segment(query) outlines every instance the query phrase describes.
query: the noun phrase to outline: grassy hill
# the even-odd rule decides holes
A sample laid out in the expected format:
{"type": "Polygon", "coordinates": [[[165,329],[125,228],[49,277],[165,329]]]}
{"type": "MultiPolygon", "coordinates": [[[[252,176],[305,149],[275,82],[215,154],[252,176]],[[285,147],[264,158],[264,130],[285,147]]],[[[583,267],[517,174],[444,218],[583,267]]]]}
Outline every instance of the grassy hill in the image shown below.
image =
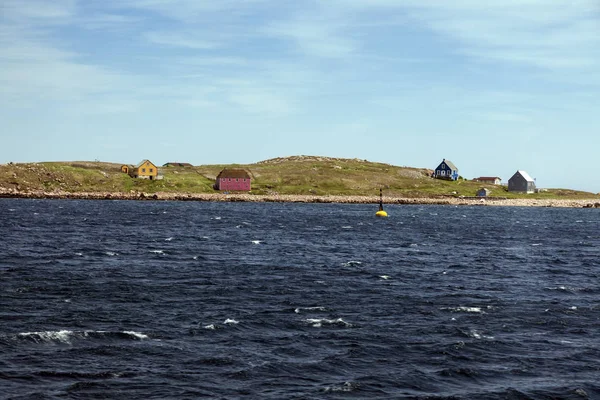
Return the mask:
{"type": "Polygon", "coordinates": [[[214,179],[224,167],[246,168],[252,176],[252,194],[370,195],[377,194],[379,187],[383,187],[387,195],[407,197],[474,196],[479,188],[485,186],[492,189],[491,196],[511,198],[564,199],[596,199],[600,196],[590,193],[565,189],[550,189],[545,192],[527,195],[510,193],[503,187],[486,185],[466,180],[447,181],[430,178],[432,170],[397,166],[363,160],[308,156],[292,156],[294,157],[277,158],[246,165],[203,165],[191,167],[161,167],[160,171],[164,176],[163,180],[152,181],[132,178],[120,171],[120,164],[97,162],[48,162],[0,165],[0,188],[24,191],[106,192],[110,193],[136,191],[148,193],[166,192],[173,193],[213,193],[214,179]]]}

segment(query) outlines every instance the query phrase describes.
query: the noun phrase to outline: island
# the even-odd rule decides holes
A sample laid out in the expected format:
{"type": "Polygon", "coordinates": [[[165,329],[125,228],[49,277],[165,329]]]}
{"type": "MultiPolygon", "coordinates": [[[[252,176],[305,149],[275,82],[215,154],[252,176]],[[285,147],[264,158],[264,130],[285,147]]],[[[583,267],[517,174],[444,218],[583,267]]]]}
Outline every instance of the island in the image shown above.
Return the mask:
{"type": "Polygon", "coordinates": [[[195,166],[186,162],[170,162],[157,167],[150,179],[141,179],[130,174],[136,168],[127,164],[87,161],[16,163],[0,164],[0,197],[9,198],[143,200],[285,202],[320,203],[364,203],[375,204],[379,202],[379,188],[383,189],[383,203],[388,204],[428,204],[506,206],[575,207],[600,208],[600,194],[564,189],[546,189],[533,193],[513,193],[503,184],[488,184],[460,177],[456,180],[436,179],[431,169],[398,166],[364,160],[314,156],[292,156],[271,159],[250,164],[208,165],[195,166]],[[217,190],[215,184],[220,173],[227,169],[246,172],[252,183],[250,191],[217,190]],[[479,195],[485,185],[485,196],[479,195]]]}

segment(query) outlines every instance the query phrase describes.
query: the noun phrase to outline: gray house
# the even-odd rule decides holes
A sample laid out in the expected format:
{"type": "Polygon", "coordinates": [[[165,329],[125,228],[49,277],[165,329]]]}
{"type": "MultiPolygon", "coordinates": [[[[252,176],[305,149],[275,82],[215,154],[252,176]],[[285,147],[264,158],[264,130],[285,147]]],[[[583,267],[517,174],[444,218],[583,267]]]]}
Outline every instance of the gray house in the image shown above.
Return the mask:
{"type": "Polygon", "coordinates": [[[508,191],[511,192],[534,193],[536,188],[534,179],[531,178],[528,173],[522,170],[518,170],[508,181],[508,191]]]}
{"type": "Polygon", "coordinates": [[[444,159],[435,170],[433,176],[438,179],[457,180],[459,176],[457,167],[449,160],[444,159]]]}

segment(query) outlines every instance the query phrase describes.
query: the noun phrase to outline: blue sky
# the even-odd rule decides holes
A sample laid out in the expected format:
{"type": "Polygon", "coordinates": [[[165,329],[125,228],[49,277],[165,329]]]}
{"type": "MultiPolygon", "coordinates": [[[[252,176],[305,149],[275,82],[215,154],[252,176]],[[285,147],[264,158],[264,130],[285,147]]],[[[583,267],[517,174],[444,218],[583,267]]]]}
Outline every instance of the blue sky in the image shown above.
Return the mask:
{"type": "Polygon", "coordinates": [[[198,164],[251,163],[270,158],[300,154],[363,159],[405,166],[435,168],[444,157],[454,162],[464,177],[499,176],[505,181],[518,169],[526,170],[541,187],[560,187],[600,192],[598,159],[600,140],[600,4],[597,0],[311,0],[78,0],[2,0],[0,6],[0,162],[95,160],[134,164],[147,157],[157,164],[174,161],[198,164]]]}

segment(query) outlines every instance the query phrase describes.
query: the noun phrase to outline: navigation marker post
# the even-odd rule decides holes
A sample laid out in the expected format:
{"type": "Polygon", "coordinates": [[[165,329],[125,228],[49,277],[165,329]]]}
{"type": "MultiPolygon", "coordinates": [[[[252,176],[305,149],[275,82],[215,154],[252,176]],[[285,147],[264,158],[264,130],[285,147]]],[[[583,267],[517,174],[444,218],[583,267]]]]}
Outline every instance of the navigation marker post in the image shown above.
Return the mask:
{"type": "Polygon", "coordinates": [[[380,188],[380,189],[380,194],[379,209],[376,213],[375,215],[378,217],[386,217],[388,216],[387,212],[383,210],[382,190],[382,188],[380,188]]]}

